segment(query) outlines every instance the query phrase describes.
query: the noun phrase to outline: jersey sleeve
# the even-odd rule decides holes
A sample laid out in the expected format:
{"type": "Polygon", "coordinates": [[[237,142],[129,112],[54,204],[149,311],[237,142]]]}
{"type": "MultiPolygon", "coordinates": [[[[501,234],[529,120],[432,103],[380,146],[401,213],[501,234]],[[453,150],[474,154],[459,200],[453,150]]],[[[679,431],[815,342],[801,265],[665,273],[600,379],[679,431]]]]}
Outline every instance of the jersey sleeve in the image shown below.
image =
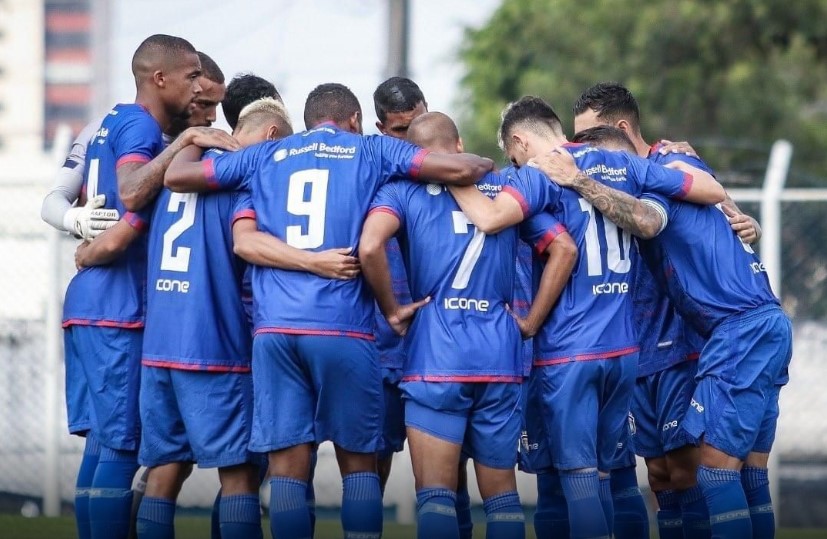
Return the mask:
{"type": "Polygon", "coordinates": [[[402,181],[396,181],[386,184],[381,187],[375,196],[370,207],[369,213],[382,212],[395,216],[403,225],[405,214],[400,189],[402,185],[402,181]]]}
{"type": "Polygon", "coordinates": [[[406,176],[413,179],[418,178],[422,164],[429,151],[418,147],[406,141],[387,136],[377,135],[365,137],[365,145],[376,162],[381,178],[381,183],[385,183],[395,176],[406,176]]]}
{"type": "Polygon", "coordinates": [[[661,165],[666,165],[673,162],[683,162],[693,167],[708,173],[713,176],[715,176],[714,171],[702,160],[697,157],[681,153],[669,153],[665,155],[656,154],[658,156],[654,159],[650,158],[651,161],[661,165]]]}
{"type": "Polygon", "coordinates": [[[256,216],[255,209],[254,211],[251,195],[249,191],[239,191],[233,194],[231,217],[231,225],[241,219],[251,219],[255,220],[256,216]]]}
{"type": "Polygon", "coordinates": [[[205,178],[211,188],[218,190],[249,190],[249,178],[255,169],[262,149],[261,144],[233,152],[227,152],[213,149],[206,151],[201,160],[205,178]]]}
{"type": "Polygon", "coordinates": [[[667,198],[658,194],[650,193],[645,193],[640,197],[640,201],[655,210],[660,214],[662,221],[661,225],[656,235],[661,233],[666,227],[669,221],[670,211],[674,209],[676,203],[671,201],[667,198]]]}
{"type": "Polygon", "coordinates": [[[520,204],[525,219],[531,217],[545,210],[551,209],[557,206],[560,198],[561,188],[555,184],[544,174],[535,168],[530,167],[512,168],[500,172],[507,178],[501,193],[512,197],[520,204]]]}
{"type": "Polygon", "coordinates": [[[537,254],[543,254],[550,244],[561,234],[568,231],[563,224],[558,221],[554,216],[546,212],[541,212],[521,223],[519,229],[520,239],[531,246],[537,254]]]}
{"type": "Polygon", "coordinates": [[[119,128],[118,133],[114,141],[113,150],[117,168],[127,163],[146,163],[150,161],[162,151],[164,147],[161,130],[156,121],[149,114],[142,113],[130,115],[119,128]]]}
{"type": "Polygon", "coordinates": [[[685,198],[692,185],[692,176],[681,171],[665,167],[639,157],[627,154],[633,174],[629,175],[637,181],[639,189],[638,193],[650,192],[660,194],[667,197],[680,199],[685,198]]]}

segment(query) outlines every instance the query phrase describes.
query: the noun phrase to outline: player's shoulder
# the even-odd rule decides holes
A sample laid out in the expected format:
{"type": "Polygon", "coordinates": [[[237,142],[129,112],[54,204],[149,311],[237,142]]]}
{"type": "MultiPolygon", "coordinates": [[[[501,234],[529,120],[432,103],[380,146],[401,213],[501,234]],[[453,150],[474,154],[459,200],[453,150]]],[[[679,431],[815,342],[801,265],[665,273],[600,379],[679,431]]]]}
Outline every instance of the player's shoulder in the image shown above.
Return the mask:
{"type": "Polygon", "coordinates": [[[659,151],[666,145],[663,141],[659,141],[650,146],[648,161],[661,165],[666,165],[673,162],[682,162],[689,165],[714,175],[712,168],[703,160],[696,156],[690,155],[683,153],[668,153],[664,154],[659,151]]]}
{"type": "Polygon", "coordinates": [[[138,104],[118,104],[109,111],[104,119],[98,132],[105,129],[113,133],[130,132],[138,132],[147,137],[151,137],[162,140],[162,131],[157,121],[144,107],[138,104]]]}

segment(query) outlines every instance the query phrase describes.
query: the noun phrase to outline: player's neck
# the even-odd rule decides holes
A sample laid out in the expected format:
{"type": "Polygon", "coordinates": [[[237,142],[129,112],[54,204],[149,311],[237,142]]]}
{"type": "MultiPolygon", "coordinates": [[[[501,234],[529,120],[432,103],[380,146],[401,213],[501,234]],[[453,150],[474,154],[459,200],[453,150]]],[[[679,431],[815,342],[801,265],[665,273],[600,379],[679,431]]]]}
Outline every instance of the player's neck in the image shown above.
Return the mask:
{"type": "Polygon", "coordinates": [[[160,101],[146,96],[139,90],[136,96],[135,103],[145,108],[149,113],[158,123],[162,131],[165,132],[169,129],[172,123],[172,119],[161,102],[160,101]]]}
{"type": "Polygon", "coordinates": [[[650,149],[650,145],[644,140],[639,132],[635,133],[632,133],[627,130],[626,132],[634,146],[636,152],[639,156],[643,158],[647,158],[649,154],[650,149]]]}

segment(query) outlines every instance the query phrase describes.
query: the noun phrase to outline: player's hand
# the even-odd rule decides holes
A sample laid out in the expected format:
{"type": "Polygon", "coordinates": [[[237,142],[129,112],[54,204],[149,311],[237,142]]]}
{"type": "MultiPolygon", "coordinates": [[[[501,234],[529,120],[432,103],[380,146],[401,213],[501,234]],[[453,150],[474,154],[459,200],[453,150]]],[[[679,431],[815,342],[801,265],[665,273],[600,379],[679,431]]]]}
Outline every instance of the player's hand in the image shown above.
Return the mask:
{"type": "Polygon", "coordinates": [[[190,127],[185,131],[184,135],[190,143],[205,149],[216,148],[232,151],[240,149],[240,145],[237,140],[223,130],[206,127],[190,127]]]}
{"type": "Polygon", "coordinates": [[[361,270],[358,258],[351,256],[352,248],[336,248],[314,253],[312,255],[312,272],[321,277],[332,279],[347,280],[355,278],[359,275],[361,270]]]}
{"type": "Polygon", "coordinates": [[[571,153],[562,148],[556,148],[548,153],[539,155],[528,161],[528,165],[538,169],[548,176],[551,180],[561,186],[568,187],[573,185],[576,177],[582,172],[578,168],[571,153]]]}
{"type": "Polygon", "coordinates": [[[90,241],[102,233],[116,224],[120,218],[119,212],[115,209],[109,209],[103,208],[106,200],[106,196],[102,194],[89,199],[84,206],[69,209],[64,217],[64,225],[67,230],[74,235],[87,241],[90,241]]]}
{"type": "Polygon", "coordinates": [[[726,204],[722,204],[721,207],[727,217],[731,227],[745,244],[752,244],[758,241],[761,235],[761,228],[758,222],[748,215],[736,212],[726,204]]]}
{"type": "Polygon", "coordinates": [[[89,247],[89,241],[85,241],[77,247],[75,254],[75,264],[77,269],[80,270],[87,266],[84,261],[84,256],[86,251],[89,247]]]}
{"type": "Polygon", "coordinates": [[[527,319],[521,317],[512,310],[510,306],[506,304],[506,309],[511,316],[513,317],[519,328],[522,336],[523,340],[526,340],[532,338],[536,335],[538,328],[534,327],[527,319]]]}
{"type": "Polygon", "coordinates": [[[697,153],[691,145],[687,141],[674,142],[666,140],[661,140],[663,146],[658,150],[660,154],[665,155],[672,153],[679,153],[688,155],[694,157],[698,157],[697,153]]]}
{"type": "Polygon", "coordinates": [[[399,307],[395,313],[387,318],[387,320],[391,328],[400,336],[405,336],[416,312],[418,310],[430,302],[431,298],[430,295],[422,300],[405,305],[399,307]]]}

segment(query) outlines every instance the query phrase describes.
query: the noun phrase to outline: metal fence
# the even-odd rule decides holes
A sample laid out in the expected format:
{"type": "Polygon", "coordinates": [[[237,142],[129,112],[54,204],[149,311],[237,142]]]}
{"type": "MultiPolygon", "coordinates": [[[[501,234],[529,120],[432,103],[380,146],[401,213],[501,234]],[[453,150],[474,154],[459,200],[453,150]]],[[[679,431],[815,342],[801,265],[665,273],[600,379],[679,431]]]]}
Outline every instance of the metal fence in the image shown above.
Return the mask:
{"type": "MultiPolygon", "coordinates": [[[[74,272],[73,253],[76,241],[47,227],[39,218],[40,205],[57,166],[62,144],[55,144],[55,154],[30,163],[0,162],[0,512],[54,513],[71,511],[75,476],[82,450],[82,440],[67,435],[63,396],[62,336],[58,325],[64,290],[74,272]]],[[[783,188],[786,167],[783,143],[767,171],[768,186],[730,191],[746,212],[760,218],[765,231],[760,250],[776,289],[781,291],[784,306],[795,320],[795,349],[790,384],[781,395],[782,415],[776,444],[775,484],[781,487],[778,500],[783,524],[827,526],[827,418],[827,393],[822,388],[827,372],[822,356],[827,344],[827,251],[823,247],[823,238],[827,237],[827,190],[783,188]]],[[[412,521],[414,489],[408,454],[397,454],[384,503],[397,508],[397,519],[412,521]]],[[[315,483],[319,507],[338,505],[342,486],[330,444],[321,447],[315,483]]],[[[211,504],[219,485],[214,470],[196,471],[185,486],[180,499],[182,507],[207,507],[211,504]]],[[[520,474],[520,490],[526,505],[536,500],[533,477],[520,474]]],[[[645,484],[645,474],[640,474],[641,484],[645,484]]],[[[477,492],[472,480],[472,496],[477,492]]]]}

